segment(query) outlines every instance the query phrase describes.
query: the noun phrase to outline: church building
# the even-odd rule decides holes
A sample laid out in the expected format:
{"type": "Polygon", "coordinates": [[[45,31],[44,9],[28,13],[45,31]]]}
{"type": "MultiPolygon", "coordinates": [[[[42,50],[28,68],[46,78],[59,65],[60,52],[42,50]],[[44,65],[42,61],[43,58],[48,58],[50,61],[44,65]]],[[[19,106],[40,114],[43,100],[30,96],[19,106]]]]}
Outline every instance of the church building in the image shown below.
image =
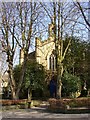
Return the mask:
{"type": "MultiPolygon", "coordinates": [[[[56,69],[56,63],[55,48],[55,43],[54,38],[53,34],[54,36],[53,29],[54,28],[53,24],[49,24],[48,31],[49,35],[48,39],[43,41],[39,38],[37,37],[35,40],[35,51],[31,52],[29,55],[29,59],[34,60],[35,60],[40,64],[42,64],[45,68],[47,70],[55,71],[56,69]]],[[[20,63],[24,62],[23,61],[23,55],[21,51],[20,59],[20,63]]]]}

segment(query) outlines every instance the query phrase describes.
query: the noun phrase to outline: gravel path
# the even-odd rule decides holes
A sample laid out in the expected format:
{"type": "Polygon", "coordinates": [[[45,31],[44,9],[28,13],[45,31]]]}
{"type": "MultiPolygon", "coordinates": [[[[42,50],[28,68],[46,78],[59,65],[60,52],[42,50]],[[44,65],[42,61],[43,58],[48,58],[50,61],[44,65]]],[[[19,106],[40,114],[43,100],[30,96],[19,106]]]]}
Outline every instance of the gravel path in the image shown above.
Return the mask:
{"type": "Polygon", "coordinates": [[[90,114],[60,114],[62,113],[59,114],[47,112],[45,108],[34,107],[30,109],[20,109],[16,110],[16,109],[9,110],[5,110],[1,112],[0,110],[0,114],[2,117],[2,120],[22,120],[20,119],[27,120],[90,120],[90,114]],[[2,115],[1,114],[2,112],[2,115]]]}

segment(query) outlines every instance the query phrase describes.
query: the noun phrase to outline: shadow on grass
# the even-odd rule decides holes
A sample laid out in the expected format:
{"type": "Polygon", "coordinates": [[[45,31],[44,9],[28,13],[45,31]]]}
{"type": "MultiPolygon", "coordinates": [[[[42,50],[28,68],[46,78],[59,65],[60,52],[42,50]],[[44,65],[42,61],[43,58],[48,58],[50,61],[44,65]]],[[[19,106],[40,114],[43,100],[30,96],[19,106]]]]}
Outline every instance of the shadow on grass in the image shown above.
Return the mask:
{"type": "Polygon", "coordinates": [[[49,109],[46,111],[53,113],[55,113],[60,114],[58,113],[67,114],[83,114],[90,113],[90,109],[75,109],[63,110],[58,109],[56,110],[49,110],[49,109]]]}

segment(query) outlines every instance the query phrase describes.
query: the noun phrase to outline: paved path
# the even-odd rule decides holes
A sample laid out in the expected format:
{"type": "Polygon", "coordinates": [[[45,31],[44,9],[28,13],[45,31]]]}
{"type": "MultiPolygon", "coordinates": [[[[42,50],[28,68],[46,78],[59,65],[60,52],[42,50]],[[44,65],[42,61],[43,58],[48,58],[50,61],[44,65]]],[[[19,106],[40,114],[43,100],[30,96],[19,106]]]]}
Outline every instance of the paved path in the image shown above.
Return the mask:
{"type": "Polygon", "coordinates": [[[87,118],[2,118],[2,120],[90,120],[87,118]]]}
{"type": "Polygon", "coordinates": [[[2,113],[2,120],[90,120],[90,114],[60,114],[62,113],[59,114],[47,112],[46,113],[45,108],[41,108],[35,107],[36,108],[26,109],[12,110],[4,110],[2,113]]]}

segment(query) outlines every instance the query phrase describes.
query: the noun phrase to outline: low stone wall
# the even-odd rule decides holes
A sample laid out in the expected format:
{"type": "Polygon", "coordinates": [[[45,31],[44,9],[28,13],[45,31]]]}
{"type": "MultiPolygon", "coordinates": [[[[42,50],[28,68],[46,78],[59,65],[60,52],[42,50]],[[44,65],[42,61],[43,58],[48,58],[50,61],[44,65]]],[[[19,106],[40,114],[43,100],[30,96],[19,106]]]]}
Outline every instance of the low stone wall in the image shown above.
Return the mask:
{"type": "Polygon", "coordinates": [[[49,104],[50,104],[48,108],[50,111],[55,112],[65,112],[76,111],[74,112],[83,111],[90,111],[90,98],[77,98],[75,99],[49,99],[49,104]]]}
{"type": "Polygon", "coordinates": [[[26,99],[21,99],[23,100],[0,100],[0,105],[2,110],[5,109],[15,109],[20,108],[21,109],[30,108],[31,101],[30,101],[26,99]]]}

